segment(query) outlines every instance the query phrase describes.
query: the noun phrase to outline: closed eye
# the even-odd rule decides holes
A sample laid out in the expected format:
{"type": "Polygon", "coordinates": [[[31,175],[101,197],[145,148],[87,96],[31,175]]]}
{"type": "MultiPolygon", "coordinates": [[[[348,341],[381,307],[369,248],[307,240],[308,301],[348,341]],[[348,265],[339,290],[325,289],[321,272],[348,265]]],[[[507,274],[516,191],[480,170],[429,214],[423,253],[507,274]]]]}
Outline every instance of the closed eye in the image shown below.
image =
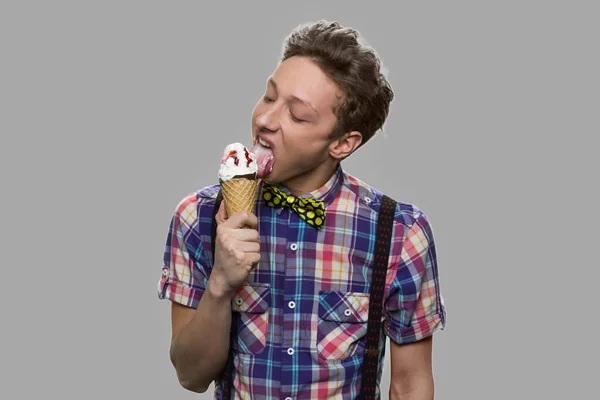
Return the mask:
{"type": "Polygon", "coordinates": [[[291,117],[292,120],[297,123],[303,123],[308,122],[308,121],[296,118],[293,114],[290,113],[291,117]]]}

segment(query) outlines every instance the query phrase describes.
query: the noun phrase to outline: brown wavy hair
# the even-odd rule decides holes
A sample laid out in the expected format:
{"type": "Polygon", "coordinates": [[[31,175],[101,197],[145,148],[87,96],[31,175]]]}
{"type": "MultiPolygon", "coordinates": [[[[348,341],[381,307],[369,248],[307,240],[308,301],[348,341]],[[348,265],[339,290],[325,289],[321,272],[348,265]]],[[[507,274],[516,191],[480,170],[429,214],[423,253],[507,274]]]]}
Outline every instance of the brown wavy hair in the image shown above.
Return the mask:
{"type": "Polygon", "coordinates": [[[351,131],[359,131],[362,136],[362,145],[372,138],[377,131],[382,129],[389,112],[390,103],[394,99],[394,94],[388,81],[381,71],[381,62],[375,50],[364,43],[360,43],[361,38],[358,31],[349,27],[344,27],[337,22],[321,20],[315,23],[300,25],[289,34],[284,41],[281,62],[293,56],[305,56],[318,65],[328,77],[334,81],[343,93],[340,105],[333,111],[337,118],[337,124],[331,134],[331,138],[338,138],[351,131]]]}

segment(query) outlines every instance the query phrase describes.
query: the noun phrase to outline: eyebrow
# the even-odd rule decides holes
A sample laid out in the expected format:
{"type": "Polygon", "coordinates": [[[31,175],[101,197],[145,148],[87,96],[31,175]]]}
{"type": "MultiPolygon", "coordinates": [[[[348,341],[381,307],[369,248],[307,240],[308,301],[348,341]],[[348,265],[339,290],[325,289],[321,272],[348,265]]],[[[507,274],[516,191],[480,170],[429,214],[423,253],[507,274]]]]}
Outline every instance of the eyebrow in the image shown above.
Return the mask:
{"type": "MultiPolygon", "coordinates": [[[[298,97],[294,95],[291,95],[290,98],[291,102],[304,104],[305,105],[309,107],[319,116],[319,112],[313,107],[311,103],[298,97]]],[[[277,85],[275,81],[271,78],[268,78],[268,83],[272,85],[275,90],[276,92],[277,90],[277,85]]]]}

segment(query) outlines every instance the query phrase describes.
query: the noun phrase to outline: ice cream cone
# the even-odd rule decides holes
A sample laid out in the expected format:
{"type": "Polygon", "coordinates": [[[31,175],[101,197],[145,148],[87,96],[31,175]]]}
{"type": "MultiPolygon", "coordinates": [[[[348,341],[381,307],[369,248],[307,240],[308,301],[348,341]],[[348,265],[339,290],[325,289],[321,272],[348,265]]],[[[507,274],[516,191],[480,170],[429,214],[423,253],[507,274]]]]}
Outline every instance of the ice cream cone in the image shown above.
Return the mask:
{"type": "Polygon", "coordinates": [[[229,180],[220,182],[225,206],[228,216],[241,211],[253,212],[255,203],[258,183],[257,179],[241,177],[235,177],[229,180]]]}
{"type": "Polygon", "coordinates": [[[232,143],[226,147],[222,157],[219,172],[219,180],[227,213],[230,216],[236,212],[245,211],[251,212],[254,211],[258,181],[257,176],[257,166],[255,156],[242,143],[232,143]]]}

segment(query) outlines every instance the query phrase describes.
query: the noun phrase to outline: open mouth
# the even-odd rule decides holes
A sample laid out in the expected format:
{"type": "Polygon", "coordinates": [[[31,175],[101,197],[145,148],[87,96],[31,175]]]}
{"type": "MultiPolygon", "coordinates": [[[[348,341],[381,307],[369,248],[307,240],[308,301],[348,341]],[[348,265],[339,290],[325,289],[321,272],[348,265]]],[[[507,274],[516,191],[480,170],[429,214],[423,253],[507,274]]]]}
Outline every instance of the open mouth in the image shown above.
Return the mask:
{"type": "Polygon", "coordinates": [[[255,154],[258,169],[257,174],[259,178],[264,178],[272,171],[274,163],[274,155],[273,151],[271,147],[267,142],[260,138],[258,139],[250,151],[255,154]]]}
{"type": "Polygon", "coordinates": [[[267,142],[260,138],[258,138],[258,143],[263,146],[267,148],[271,148],[271,147],[267,142]]]}

